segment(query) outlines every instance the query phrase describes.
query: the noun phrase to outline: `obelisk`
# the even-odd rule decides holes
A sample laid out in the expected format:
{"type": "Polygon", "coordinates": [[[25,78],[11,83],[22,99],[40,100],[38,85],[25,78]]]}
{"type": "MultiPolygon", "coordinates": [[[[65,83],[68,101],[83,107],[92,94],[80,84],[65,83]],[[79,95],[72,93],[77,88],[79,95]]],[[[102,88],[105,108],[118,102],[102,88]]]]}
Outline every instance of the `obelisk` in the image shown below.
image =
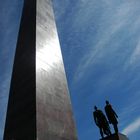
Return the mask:
{"type": "Polygon", "coordinates": [[[77,140],[76,136],[75,129],[72,112],[69,93],[68,90],[65,72],[61,53],[55,22],[52,6],[51,0],[37,0],[37,12],[36,35],[36,86],[37,108],[37,134],[38,140],[77,140]]]}
{"type": "Polygon", "coordinates": [[[76,131],[73,116],[70,99],[62,56],[57,33],[51,0],[24,0],[24,4],[21,21],[16,50],[10,89],[9,98],[6,121],[4,135],[4,140],[77,140],[76,131]]]}

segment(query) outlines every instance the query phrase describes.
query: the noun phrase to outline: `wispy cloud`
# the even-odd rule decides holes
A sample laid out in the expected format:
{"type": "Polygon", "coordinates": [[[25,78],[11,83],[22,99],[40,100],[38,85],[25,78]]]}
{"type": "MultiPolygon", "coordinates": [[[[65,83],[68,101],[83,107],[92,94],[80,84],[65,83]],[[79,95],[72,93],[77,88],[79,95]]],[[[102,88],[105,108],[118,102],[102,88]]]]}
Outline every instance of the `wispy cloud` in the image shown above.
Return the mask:
{"type": "MultiPolygon", "coordinates": [[[[140,25],[140,17],[139,13],[140,11],[139,7],[140,1],[138,0],[124,0],[118,1],[114,0],[110,1],[102,0],[97,1],[95,0],[79,0],[75,1],[73,0],[69,3],[65,4],[66,7],[61,8],[61,2],[65,0],[61,0],[59,3],[60,7],[58,7],[58,13],[61,13],[61,21],[59,26],[61,30],[62,50],[65,56],[64,59],[66,63],[68,80],[70,89],[76,103],[74,105],[76,112],[77,117],[81,127],[81,125],[85,125],[81,113],[86,114],[84,117],[86,117],[90,105],[92,106],[93,103],[97,103],[102,105],[101,100],[107,97],[112,100],[114,106],[118,109],[119,121],[120,130],[127,134],[131,134],[135,132],[139,129],[140,118],[136,119],[139,115],[139,106],[140,104],[138,100],[140,95],[139,90],[140,77],[139,73],[140,47],[140,25]],[[136,120],[134,122],[130,123],[132,120],[136,120]],[[87,102],[89,106],[86,106],[87,102]],[[63,10],[62,12],[59,10],[63,10]]],[[[85,139],[82,135],[80,139],[85,139]]],[[[88,118],[84,120],[88,120],[91,118],[87,117],[88,118]]],[[[89,122],[85,123],[88,124],[89,122]]],[[[82,127],[79,128],[83,129],[82,127]]]]}
{"type": "Polygon", "coordinates": [[[135,120],[133,119],[138,117],[136,117],[139,111],[139,108],[140,104],[139,100],[137,100],[139,97],[139,92],[135,93],[132,97],[131,95],[131,98],[128,98],[127,101],[129,104],[125,106],[123,106],[120,110],[118,116],[119,114],[119,126],[121,130],[124,130],[128,125],[129,123],[130,125],[130,120],[135,120]]]}
{"type": "MultiPolygon", "coordinates": [[[[133,33],[136,33],[139,27],[139,25],[134,25],[139,19],[138,17],[136,3],[131,1],[127,2],[125,2],[116,6],[112,5],[110,6],[114,7],[113,11],[110,7],[103,7],[101,6],[104,11],[104,13],[97,15],[100,16],[100,19],[96,21],[96,23],[91,20],[94,19],[94,13],[98,14],[98,12],[91,9],[90,7],[93,6],[95,2],[90,2],[90,4],[83,8],[85,10],[77,10],[77,13],[75,13],[76,17],[74,17],[74,24],[71,26],[75,26],[75,29],[86,27],[88,26],[87,24],[89,24],[90,29],[90,25],[89,23],[92,22],[94,27],[94,24],[98,25],[98,28],[96,36],[94,34],[94,39],[91,35],[88,40],[89,42],[89,48],[91,49],[86,49],[90,52],[87,52],[82,56],[74,76],[74,81],[79,81],[87,72],[92,65],[93,67],[94,62],[95,62],[101,58],[108,58],[108,52],[112,52],[112,54],[116,55],[117,53],[121,53],[117,50],[119,49],[120,50],[127,46],[124,46],[126,42],[122,42],[133,35],[133,33]],[[97,37],[98,39],[95,44],[95,42],[94,42],[97,37]],[[81,13],[85,15],[81,17],[81,13]],[[112,13],[112,14],[109,13],[113,12],[112,13]],[[90,22],[86,22],[89,21],[91,21],[90,22]],[[127,29],[126,31],[124,30],[127,29]]],[[[138,51],[137,53],[138,47],[136,51],[135,49],[135,45],[130,47],[134,49],[135,53],[132,57],[134,57],[132,59],[137,55],[138,57],[138,51]]],[[[124,52],[126,53],[128,52],[128,56],[129,55],[129,51],[126,51],[124,52]]],[[[129,46],[127,50],[131,50],[129,46]]],[[[102,11],[101,8],[100,11],[102,11]]],[[[133,42],[133,41],[134,40],[130,41],[133,42]]]]}
{"type": "Polygon", "coordinates": [[[139,62],[140,60],[140,39],[135,49],[130,58],[130,64],[134,64],[135,62],[139,62]]]}
{"type": "Polygon", "coordinates": [[[123,129],[122,132],[123,133],[127,135],[130,135],[134,133],[140,129],[140,117],[138,118],[127,126],[125,126],[127,127],[123,129]]]}

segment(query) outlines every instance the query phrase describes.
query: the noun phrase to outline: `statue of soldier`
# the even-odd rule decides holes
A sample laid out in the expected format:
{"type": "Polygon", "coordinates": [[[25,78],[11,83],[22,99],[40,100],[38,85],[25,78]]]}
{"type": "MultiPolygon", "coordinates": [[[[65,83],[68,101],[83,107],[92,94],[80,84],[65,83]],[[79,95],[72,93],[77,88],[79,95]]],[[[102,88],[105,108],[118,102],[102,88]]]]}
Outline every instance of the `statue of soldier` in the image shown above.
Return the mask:
{"type": "Polygon", "coordinates": [[[111,133],[109,125],[105,116],[101,110],[99,110],[96,106],[94,107],[95,111],[93,113],[94,120],[96,125],[99,127],[100,133],[102,138],[104,138],[104,135],[102,134],[106,134],[107,136],[111,135],[111,133]]]}
{"type": "Polygon", "coordinates": [[[118,121],[117,120],[118,116],[114,110],[113,109],[110,103],[108,102],[110,101],[106,101],[105,111],[108,119],[109,123],[113,125],[115,132],[116,133],[118,133],[118,126],[117,128],[118,121]]]}

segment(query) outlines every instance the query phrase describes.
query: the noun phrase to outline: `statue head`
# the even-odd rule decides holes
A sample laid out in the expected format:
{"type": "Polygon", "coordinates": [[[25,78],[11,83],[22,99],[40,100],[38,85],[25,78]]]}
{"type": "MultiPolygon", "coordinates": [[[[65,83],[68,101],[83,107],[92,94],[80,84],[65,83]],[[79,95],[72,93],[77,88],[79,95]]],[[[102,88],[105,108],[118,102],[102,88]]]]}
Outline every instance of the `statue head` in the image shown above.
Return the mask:
{"type": "Polygon", "coordinates": [[[94,106],[94,109],[97,110],[97,106],[94,106]]]}
{"type": "Polygon", "coordinates": [[[109,103],[109,101],[107,99],[106,102],[107,106],[109,103]]]}

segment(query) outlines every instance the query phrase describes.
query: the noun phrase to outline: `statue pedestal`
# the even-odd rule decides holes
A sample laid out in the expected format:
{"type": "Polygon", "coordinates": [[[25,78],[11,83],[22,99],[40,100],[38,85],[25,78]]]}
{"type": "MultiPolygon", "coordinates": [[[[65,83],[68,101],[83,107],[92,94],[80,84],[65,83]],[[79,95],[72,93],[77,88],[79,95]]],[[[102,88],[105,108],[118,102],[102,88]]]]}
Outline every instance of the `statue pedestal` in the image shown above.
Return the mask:
{"type": "Polygon", "coordinates": [[[113,134],[110,136],[106,137],[102,139],[99,140],[130,140],[124,135],[119,133],[117,134],[113,134]]]}

